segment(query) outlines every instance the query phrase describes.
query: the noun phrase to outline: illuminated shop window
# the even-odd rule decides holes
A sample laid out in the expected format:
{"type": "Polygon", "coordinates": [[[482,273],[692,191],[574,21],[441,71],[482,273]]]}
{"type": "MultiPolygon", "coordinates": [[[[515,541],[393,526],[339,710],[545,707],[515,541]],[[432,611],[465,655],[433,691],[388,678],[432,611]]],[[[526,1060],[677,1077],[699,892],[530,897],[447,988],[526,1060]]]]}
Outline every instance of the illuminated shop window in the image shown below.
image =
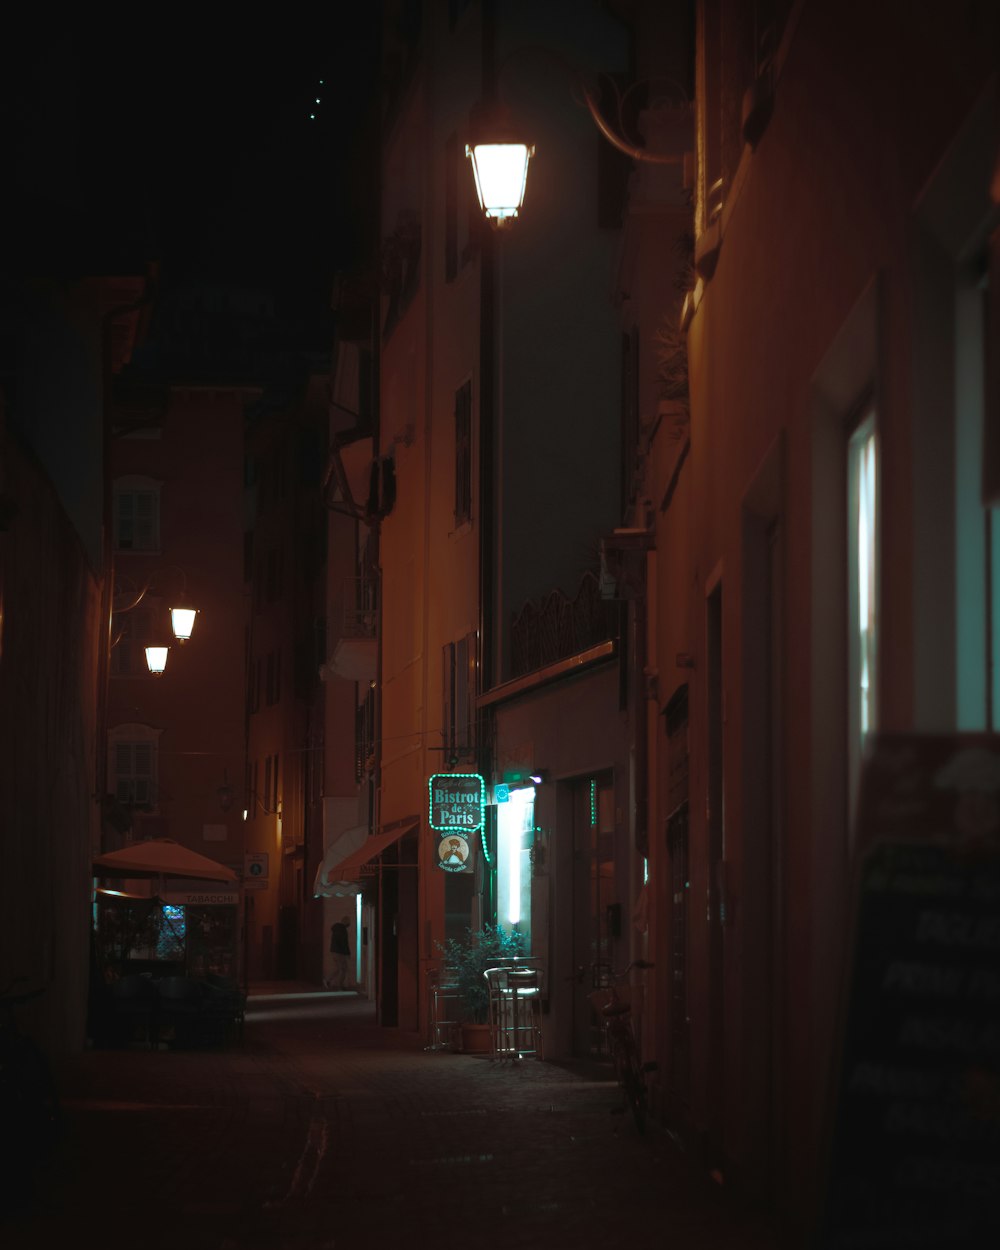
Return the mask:
{"type": "Polygon", "coordinates": [[[161,912],[159,930],[156,943],[156,958],[160,960],[173,961],[183,959],[185,947],[186,925],[185,907],[163,904],[161,912]]]}
{"type": "Polygon", "coordinates": [[[509,930],[516,928],[525,937],[526,945],[530,949],[531,919],[531,852],[534,836],[534,809],[535,791],[533,787],[510,790],[508,802],[497,804],[497,891],[498,919],[501,927],[509,930]]]}
{"type": "Polygon", "coordinates": [[[862,754],[867,736],[877,727],[877,651],[878,635],[877,570],[878,531],[877,454],[874,413],[871,409],[852,434],[848,449],[848,526],[850,710],[849,745],[851,811],[855,803],[862,754]]]}

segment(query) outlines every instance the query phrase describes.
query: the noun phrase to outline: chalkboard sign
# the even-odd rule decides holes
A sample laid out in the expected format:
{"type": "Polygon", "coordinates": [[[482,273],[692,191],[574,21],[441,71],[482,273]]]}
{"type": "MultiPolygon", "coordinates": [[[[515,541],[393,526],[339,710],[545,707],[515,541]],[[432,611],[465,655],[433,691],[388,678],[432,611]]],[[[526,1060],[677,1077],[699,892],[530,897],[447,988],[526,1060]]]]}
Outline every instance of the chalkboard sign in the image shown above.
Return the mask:
{"type": "Polygon", "coordinates": [[[852,953],[841,1024],[819,1245],[825,1250],[945,1249],[1000,1246],[1000,739],[994,736],[880,736],[864,770],[857,834],[852,953]]]}

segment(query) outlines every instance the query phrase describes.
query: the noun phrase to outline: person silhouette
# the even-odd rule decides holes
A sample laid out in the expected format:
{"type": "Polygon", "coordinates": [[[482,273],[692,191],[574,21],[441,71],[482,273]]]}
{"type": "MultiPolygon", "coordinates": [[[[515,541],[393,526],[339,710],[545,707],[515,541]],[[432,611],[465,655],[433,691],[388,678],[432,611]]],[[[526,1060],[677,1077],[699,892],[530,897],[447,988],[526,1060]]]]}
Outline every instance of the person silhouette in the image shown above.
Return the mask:
{"type": "Polygon", "coordinates": [[[330,937],[330,949],[333,966],[331,976],[327,983],[327,988],[345,990],[351,989],[349,969],[350,948],[348,934],[348,927],[351,919],[350,915],[345,915],[331,926],[330,937]]]}

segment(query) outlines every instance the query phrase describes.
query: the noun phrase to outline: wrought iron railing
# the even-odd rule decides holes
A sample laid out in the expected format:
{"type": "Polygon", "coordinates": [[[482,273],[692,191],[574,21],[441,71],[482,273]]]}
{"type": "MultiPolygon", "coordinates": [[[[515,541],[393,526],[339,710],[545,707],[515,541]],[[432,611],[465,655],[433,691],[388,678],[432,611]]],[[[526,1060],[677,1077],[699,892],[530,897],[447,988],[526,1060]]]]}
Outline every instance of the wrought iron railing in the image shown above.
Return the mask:
{"type": "Polygon", "coordinates": [[[527,602],[511,621],[511,677],[517,677],[580,653],[600,643],[617,637],[619,610],[617,602],[602,598],[598,578],[589,571],[583,578],[575,598],[569,599],[560,589],[553,590],[538,603],[527,602]]]}
{"type": "Polygon", "coordinates": [[[377,591],[375,582],[367,579],[353,578],[346,581],[343,588],[343,602],[342,637],[347,638],[373,639],[376,637],[378,616],[377,591]]]}
{"type": "Polygon", "coordinates": [[[369,689],[363,702],[357,707],[355,730],[355,780],[359,785],[370,775],[374,766],[375,748],[375,720],[376,706],[374,689],[369,689]]]}

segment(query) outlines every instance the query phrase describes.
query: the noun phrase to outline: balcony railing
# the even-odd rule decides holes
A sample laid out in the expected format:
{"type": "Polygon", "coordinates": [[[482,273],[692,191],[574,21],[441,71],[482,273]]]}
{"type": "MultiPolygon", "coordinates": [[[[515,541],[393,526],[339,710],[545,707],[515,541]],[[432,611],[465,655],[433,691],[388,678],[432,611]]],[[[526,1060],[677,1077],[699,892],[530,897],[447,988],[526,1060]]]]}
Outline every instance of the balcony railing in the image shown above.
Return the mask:
{"type": "Polygon", "coordinates": [[[367,682],[374,679],[376,671],[378,615],[376,584],[372,579],[346,579],[342,587],[339,626],[334,632],[332,654],[320,670],[321,679],[325,681],[337,676],[360,682],[367,682]]]}
{"type": "Polygon", "coordinates": [[[587,650],[601,642],[618,637],[618,604],[602,598],[597,577],[591,573],[586,573],[575,596],[570,600],[560,589],[553,590],[538,604],[527,602],[511,623],[511,677],[517,677],[587,650]]]}
{"type": "Polygon", "coordinates": [[[358,639],[376,639],[378,613],[376,589],[374,583],[365,579],[347,579],[344,585],[343,602],[343,612],[341,636],[345,638],[358,639]]]}

